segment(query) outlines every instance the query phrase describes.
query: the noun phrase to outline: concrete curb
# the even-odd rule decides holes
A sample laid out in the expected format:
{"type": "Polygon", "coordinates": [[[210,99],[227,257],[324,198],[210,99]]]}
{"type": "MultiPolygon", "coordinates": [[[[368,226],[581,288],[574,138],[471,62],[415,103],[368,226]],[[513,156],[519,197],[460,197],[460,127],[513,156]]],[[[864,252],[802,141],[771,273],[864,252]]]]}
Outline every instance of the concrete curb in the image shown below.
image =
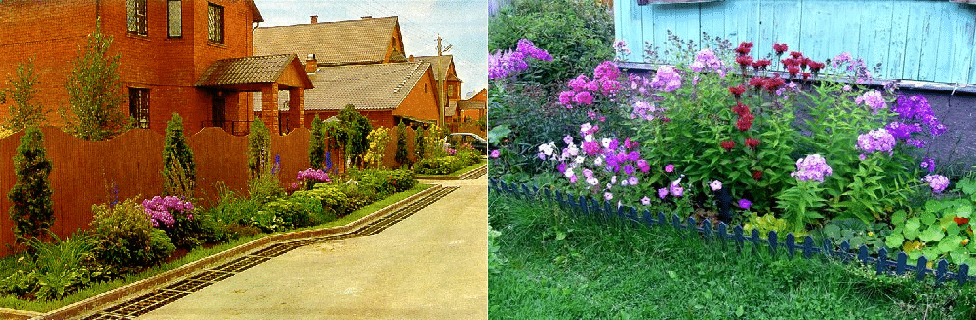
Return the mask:
{"type": "MultiPolygon", "coordinates": [[[[439,183],[407,198],[390,205],[343,226],[314,230],[308,230],[272,235],[248,242],[160,274],[153,277],[141,280],[69,305],[42,315],[36,316],[30,319],[67,319],[96,311],[101,307],[121,300],[126,297],[149,292],[155,288],[172,281],[192,274],[198,271],[233,259],[266,246],[273,243],[299,239],[351,233],[403,206],[443,188],[439,183]]],[[[17,311],[22,313],[30,311],[17,311]]]]}

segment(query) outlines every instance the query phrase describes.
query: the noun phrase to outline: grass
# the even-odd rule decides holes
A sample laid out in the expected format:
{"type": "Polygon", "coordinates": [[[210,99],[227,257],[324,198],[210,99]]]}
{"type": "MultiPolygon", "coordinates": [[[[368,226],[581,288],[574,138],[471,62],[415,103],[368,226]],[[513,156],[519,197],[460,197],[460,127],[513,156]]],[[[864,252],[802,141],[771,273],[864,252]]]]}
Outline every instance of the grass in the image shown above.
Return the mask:
{"type": "Polygon", "coordinates": [[[450,174],[446,175],[425,175],[417,174],[416,177],[418,179],[457,179],[461,175],[482,166],[486,163],[486,160],[482,159],[476,163],[460,169],[450,174]]]}
{"type": "Polygon", "coordinates": [[[974,290],[972,285],[961,287],[951,284],[939,288],[904,277],[874,276],[874,272],[865,267],[815,259],[789,259],[782,255],[772,256],[765,250],[757,252],[707,245],[695,236],[657,227],[606,225],[568,215],[553,205],[508,198],[489,192],[489,223],[502,234],[496,240],[499,258],[508,260],[489,275],[489,317],[493,319],[769,319],[947,319],[973,318],[974,290]]]}
{"type": "MultiPolygon", "coordinates": [[[[246,243],[255,240],[268,236],[273,234],[261,234],[249,237],[244,237],[221,243],[209,248],[198,247],[183,257],[173,261],[156,266],[140,273],[127,275],[122,278],[107,282],[94,283],[89,287],[67,296],[60,300],[24,300],[11,295],[0,295],[0,307],[7,308],[40,312],[47,312],[58,309],[71,304],[118,288],[134,282],[149,278],[246,243]]],[[[409,190],[397,193],[353,212],[339,219],[321,225],[291,231],[322,229],[345,225],[396,202],[400,201],[431,187],[431,185],[419,183],[409,190]]],[[[10,258],[0,260],[0,265],[16,265],[10,258]]]]}

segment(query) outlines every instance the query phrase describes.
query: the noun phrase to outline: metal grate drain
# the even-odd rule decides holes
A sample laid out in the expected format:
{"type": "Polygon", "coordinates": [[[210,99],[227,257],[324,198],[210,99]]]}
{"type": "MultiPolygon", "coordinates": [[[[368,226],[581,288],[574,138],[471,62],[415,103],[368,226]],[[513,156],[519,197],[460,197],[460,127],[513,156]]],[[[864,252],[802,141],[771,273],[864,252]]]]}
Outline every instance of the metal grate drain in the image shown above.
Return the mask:
{"type": "Polygon", "coordinates": [[[122,303],[100,311],[83,319],[94,320],[128,320],[149,312],[219,281],[226,279],[238,273],[299,247],[314,243],[345,239],[363,236],[375,235],[396,223],[403,220],[459,188],[458,186],[447,186],[439,189],[398,209],[392,213],[369,224],[352,233],[283,242],[274,244],[214,268],[202,271],[188,278],[172,284],[163,289],[128,300],[122,303]]]}

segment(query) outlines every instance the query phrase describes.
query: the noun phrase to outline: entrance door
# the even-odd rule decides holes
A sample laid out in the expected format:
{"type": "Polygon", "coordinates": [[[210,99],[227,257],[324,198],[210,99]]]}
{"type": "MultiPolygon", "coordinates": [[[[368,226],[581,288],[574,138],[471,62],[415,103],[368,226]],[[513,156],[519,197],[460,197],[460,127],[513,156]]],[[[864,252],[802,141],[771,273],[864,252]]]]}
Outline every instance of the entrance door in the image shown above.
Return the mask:
{"type": "Polygon", "coordinates": [[[212,102],[212,113],[213,125],[219,127],[226,129],[225,122],[226,121],[225,114],[225,106],[226,102],[224,96],[214,96],[212,102]]]}

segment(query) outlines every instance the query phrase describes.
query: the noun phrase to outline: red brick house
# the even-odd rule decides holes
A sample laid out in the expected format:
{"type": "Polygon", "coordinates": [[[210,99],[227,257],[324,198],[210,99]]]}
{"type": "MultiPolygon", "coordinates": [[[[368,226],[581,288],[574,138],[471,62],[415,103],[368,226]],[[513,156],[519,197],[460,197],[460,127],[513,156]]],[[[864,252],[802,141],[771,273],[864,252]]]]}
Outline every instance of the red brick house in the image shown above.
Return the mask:
{"type": "MultiPolygon", "coordinates": [[[[405,59],[403,44],[397,17],[373,18],[367,17],[357,20],[319,23],[314,15],[310,24],[262,28],[255,29],[255,51],[259,54],[294,54],[306,58],[305,69],[315,89],[305,92],[305,117],[298,121],[290,114],[281,116],[283,126],[294,127],[296,121],[308,127],[315,114],[324,120],[335,115],[348,104],[354,105],[358,111],[369,119],[374,127],[393,127],[401,121],[409,123],[434,123],[438,120],[437,108],[441,101],[437,94],[437,84],[431,64],[426,62],[409,62],[405,59]]],[[[285,113],[289,108],[280,102],[278,112],[268,112],[255,106],[255,112],[263,116],[269,113],[285,113]]]]}
{"type": "Polygon", "coordinates": [[[461,99],[461,85],[462,81],[458,78],[454,62],[452,55],[440,55],[438,56],[421,56],[413,58],[416,60],[430,62],[434,71],[434,76],[438,83],[438,92],[443,110],[444,110],[445,123],[453,122],[458,113],[458,103],[461,99]]]}
{"type": "Polygon", "coordinates": [[[486,116],[487,106],[487,89],[482,89],[482,90],[470,98],[465,100],[462,100],[458,102],[459,121],[467,122],[470,121],[476,121],[481,118],[486,116]]]}
{"type": "MultiPolygon", "coordinates": [[[[87,42],[87,36],[95,31],[96,21],[101,21],[103,33],[114,38],[109,52],[120,54],[120,89],[127,98],[122,108],[135,120],[138,126],[162,133],[173,112],[180,113],[187,131],[194,132],[205,126],[223,125],[222,121],[251,121],[249,91],[259,91],[264,86],[275,84],[279,79],[250,85],[218,83],[214,86],[196,86],[205,82],[201,77],[219,61],[253,56],[253,27],[264,20],[252,0],[68,0],[48,1],[4,0],[0,12],[0,77],[6,77],[15,73],[17,63],[33,59],[39,78],[37,102],[52,110],[68,104],[64,85],[80,46],[87,42]]],[[[62,121],[57,112],[51,112],[48,119],[51,124],[60,125],[62,121]]],[[[279,64],[282,68],[301,69],[300,64],[279,64]]],[[[0,106],[0,115],[5,115],[7,107],[0,106]]],[[[247,60],[236,62],[248,64],[256,61],[247,60]]]]}

